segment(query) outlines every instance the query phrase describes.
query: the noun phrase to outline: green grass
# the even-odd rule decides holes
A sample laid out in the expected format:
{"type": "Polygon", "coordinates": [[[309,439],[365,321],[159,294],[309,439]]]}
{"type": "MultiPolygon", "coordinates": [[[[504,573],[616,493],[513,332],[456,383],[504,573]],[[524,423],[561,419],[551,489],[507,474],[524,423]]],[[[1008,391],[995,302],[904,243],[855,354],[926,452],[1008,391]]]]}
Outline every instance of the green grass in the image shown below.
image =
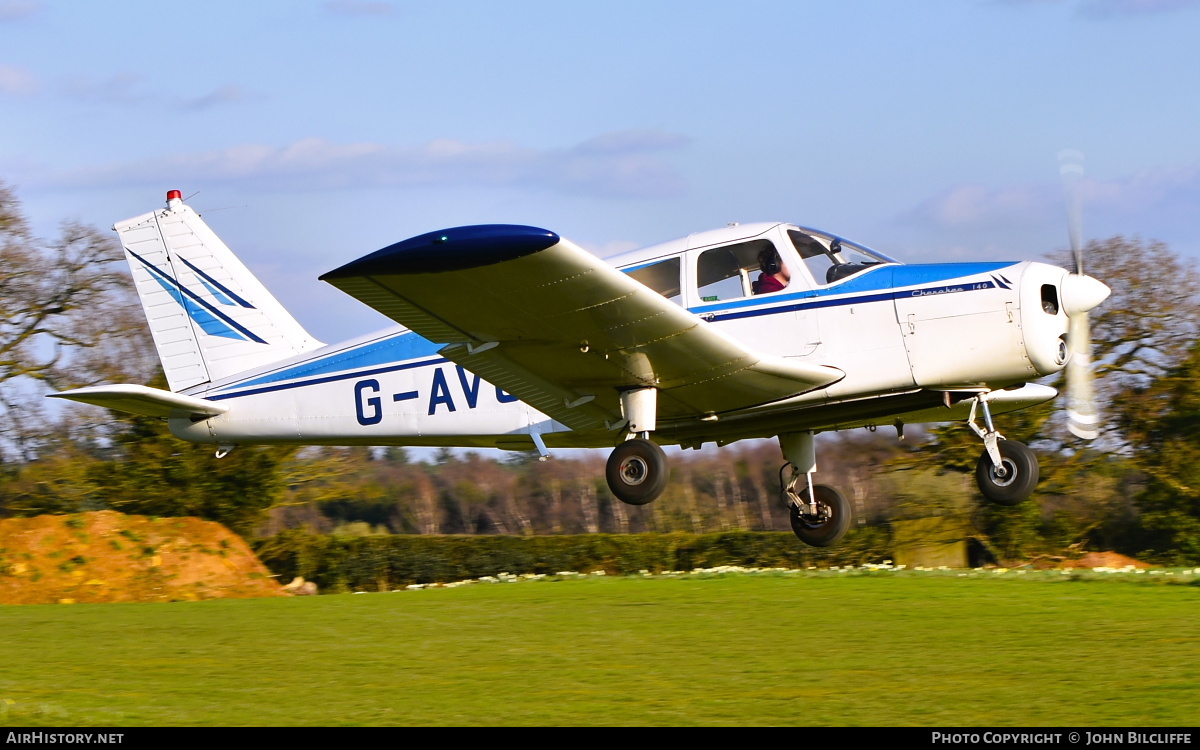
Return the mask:
{"type": "Polygon", "coordinates": [[[642,579],[618,578],[491,584],[379,594],[186,603],[0,607],[0,724],[117,725],[691,725],[1161,726],[1195,724],[1200,685],[1200,586],[1118,580],[963,578],[886,573],[849,577],[774,574],[642,579]]]}

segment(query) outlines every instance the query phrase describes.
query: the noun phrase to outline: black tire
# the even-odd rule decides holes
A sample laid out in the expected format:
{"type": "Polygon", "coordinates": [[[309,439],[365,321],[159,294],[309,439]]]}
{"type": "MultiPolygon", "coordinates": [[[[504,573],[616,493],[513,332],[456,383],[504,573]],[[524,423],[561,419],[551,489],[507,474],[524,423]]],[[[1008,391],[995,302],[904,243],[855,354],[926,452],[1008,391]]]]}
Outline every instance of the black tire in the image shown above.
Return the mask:
{"type": "MultiPolygon", "coordinates": [[[[825,518],[819,519],[802,515],[796,505],[791,505],[789,513],[793,531],[802,542],[815,547],[825,547],[832,546],[842,538],[849,528],[852,516],[850,504],[842,494],[832,487],[825,485],[815,485],[813,488],[819,508],[824,510],[825,518]]],[[[799,494],[807,504],[808,500],[808,487],[799,494]]]]}
{"type": "Polygon", "coordinates": [[[1017,441],[1002,440],[997,444],[1006,473],[1003,477],[998,476],[991,458],[985,449],[977,463],[976,478],[979,489],[986,499],[993,503],[1006,506],[1013,506],[1017,505],[1030,497],[1039,479],[1039,468],[1036,456],[1032,450],[1017,441]]]}
{"type": "Polygon", "coordinates": [[[606,466],[606,477],[609,488],[618,499],[629,505],[645,505],[657,498],[666,487],[669,480],[669,468],[664,451],[656,444],[646,439],[636,438],[621,443],[611,453],[606,466]]]}

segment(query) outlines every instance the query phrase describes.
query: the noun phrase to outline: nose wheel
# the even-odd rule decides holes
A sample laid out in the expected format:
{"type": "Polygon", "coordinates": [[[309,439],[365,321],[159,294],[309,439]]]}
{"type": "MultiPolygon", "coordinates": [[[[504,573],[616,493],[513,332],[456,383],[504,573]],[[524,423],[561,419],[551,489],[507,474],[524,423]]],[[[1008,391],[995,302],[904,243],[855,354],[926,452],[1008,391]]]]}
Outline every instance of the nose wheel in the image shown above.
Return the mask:
{"type": "Polygon", "coordinates": [[[831,546],[841,539],[849,528],[851,517],[851,509],[848,500],[834,488],[826,485],[816,485],[811,488],[815,502],[810,501],[809,489],[805,487],[797,496],[802,504],[790,503],[789,512],[792,530],[801,541],[811,546],[820,547],[831,546]]]}
{"type": "Polygon", "coordinates": [[[812,478],[817,468],[816,463],[815,432],[780,433],[779,438],[781,450],[786,461],[780,470],[781,498],[788,509],[792,530],[801,541],[811,546],[822,547],[832,546],[847,532],[851,519],[851,507],[845,497],[833,487],[813,484],[812,478]],[[785,480],[785,472],[791,472],[785,480]]]}
{"type": "Polygon", "coordinates": [[[1014,506],[1029,498],[1039,480],[1039,468],[1036,456],[1028,447],[1018,442],[1003,439],[994,426],[988,405],[987,393],[981,393],[972,404],[967,424],[984,442],[985,450],[978,460],[975,473],[978,487],[986,499],[999,505],[1014,506]],[[975,422],[976,407],[981,407],[986,427],[981,429],[975,422]]]}
{"type": "Polygon", "coordinates": [[[1029,497],[1032,493],[1039,478],[1039,467],[1035,454],[1025,444],[1008,440],[998,441],[997,449],[1001,459],[999,466],[994,462],[989,451],[985,450],[978,460],[975,473],[978,487],[987,500],[1000,505],[1015,506],[1029,497]]]}

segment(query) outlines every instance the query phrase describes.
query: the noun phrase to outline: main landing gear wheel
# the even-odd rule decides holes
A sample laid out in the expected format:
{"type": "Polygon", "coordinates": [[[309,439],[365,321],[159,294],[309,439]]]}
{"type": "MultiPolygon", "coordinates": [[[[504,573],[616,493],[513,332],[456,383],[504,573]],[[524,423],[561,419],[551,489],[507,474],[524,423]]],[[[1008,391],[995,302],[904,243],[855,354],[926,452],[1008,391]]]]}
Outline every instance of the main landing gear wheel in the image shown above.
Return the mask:
{"type": "Polygon", "coordinates": [[[656,444],[641,437],[624,441],[614,449],[607,462],[606,477],[609,488],[618,499],[630,505],[645,505],[657,498],[666,487],[669,479],[669,469],[664,451],[656,444]]]}
{"type": "MultiPolygon", "coordinates": [[[[792,529],[799,539],[810,546],[821,547],[831,546],[841,539],[848,529],[851,521],[851,509],[848,500],[834,488],[826,485],[814,485],[813,490],[816,497],[817,515],[802,514],[798,505],[791,504],[789,510],[792,529]]],[[[805,504],[809,503],[808,487],[798,494],[805,504]]]]}
{"type": "Polygon", "coordinates": [[[1018,442],[1002,439],[998,444],[1003,470],[998,470],[986,450],[982,454],[976,465],[976,479],[980,490],[987,500],[1000,505],[1014,506],[1027,499],[1033,491],[1039,478],[1039,468],[1036,456],[1029,448],[1018,442]]]}

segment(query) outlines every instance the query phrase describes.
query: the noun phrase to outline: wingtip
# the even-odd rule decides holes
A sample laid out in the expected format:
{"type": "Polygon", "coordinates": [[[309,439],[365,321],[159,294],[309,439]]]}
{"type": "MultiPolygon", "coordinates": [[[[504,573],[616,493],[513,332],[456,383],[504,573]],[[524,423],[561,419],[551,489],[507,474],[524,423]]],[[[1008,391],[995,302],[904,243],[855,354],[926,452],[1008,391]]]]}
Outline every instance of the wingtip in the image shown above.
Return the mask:
{"type": "Polygon", "coordinates": [[[560,236],[550,230],[524,225],[490,224],[450,228],[424,234],[391,245],[320,276],[320,280],[333,281],[338,279],[376,275],[395,275],[455,271],[490,265],[530,255],[553,246],[560,241],[560,236]]]}

